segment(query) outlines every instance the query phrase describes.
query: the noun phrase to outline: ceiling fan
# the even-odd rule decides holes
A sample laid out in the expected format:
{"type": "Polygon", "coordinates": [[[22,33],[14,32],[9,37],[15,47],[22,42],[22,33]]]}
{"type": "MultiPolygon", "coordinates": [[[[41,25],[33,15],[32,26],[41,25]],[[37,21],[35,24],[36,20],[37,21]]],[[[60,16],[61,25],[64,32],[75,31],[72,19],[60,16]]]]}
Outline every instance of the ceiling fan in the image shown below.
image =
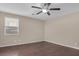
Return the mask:
{"type": "Polygon", "coordinates": [[[49,15],[51,15],[50,11],[54,10],[55,12],[55,10],[58,11],[61,9],[59,8],[50,8],[48,7],[52,4],[50,3],[44,3],[42,7],[32,6],[32,8],[35,8],[40,9],[42,10],[35,14],[38,15],[41,13],[45,13],[49,15]]]}

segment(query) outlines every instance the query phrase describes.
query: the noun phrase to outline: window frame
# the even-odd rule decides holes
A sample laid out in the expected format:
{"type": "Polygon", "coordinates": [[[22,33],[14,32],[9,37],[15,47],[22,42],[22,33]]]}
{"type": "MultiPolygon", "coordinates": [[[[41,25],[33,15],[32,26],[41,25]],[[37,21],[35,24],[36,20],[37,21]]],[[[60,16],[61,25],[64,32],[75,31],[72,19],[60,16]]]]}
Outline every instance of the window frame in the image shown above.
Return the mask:
{"type": "Polygon", "coordinates": [[[20,21],[19,17],[7,16],[5,16],[4,19],[4,35],[19,35],[19,25],[20,21]],[[6,21],[6,18],[10,18],[17,19],[18,20],[17,24],[18,22],[18,26],[14,26],[18,28],[17,29],[16,31],[18,31],[14,34],[11,34],[6,32],[8,26],[5,25],[6,21]]]}

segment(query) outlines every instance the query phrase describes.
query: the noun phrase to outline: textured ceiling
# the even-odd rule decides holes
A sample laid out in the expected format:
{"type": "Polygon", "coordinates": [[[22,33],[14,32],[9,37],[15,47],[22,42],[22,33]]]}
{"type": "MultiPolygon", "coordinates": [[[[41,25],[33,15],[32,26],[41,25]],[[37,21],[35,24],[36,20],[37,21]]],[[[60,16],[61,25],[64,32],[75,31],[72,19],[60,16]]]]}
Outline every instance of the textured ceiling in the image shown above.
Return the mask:
{"type": "Polygon", "coordinates": [[[51,15],[49,16],[46,14],[42,13],[38,15],[32,15],[32,13],[36,13],[40,11],[40,9],[31,8],[32,4],[34,6],[39,6],[40,8],[41,4],[39,3],[0,3],[0,11],[12,13],[16,14],[30,17],[35,18],[42,20],[47,20],[57,17],[67,14],[79,11],[79,3],[52,3],[50,7],[59,7],[62,9],[59,11],[50,11],[51,15]]]}

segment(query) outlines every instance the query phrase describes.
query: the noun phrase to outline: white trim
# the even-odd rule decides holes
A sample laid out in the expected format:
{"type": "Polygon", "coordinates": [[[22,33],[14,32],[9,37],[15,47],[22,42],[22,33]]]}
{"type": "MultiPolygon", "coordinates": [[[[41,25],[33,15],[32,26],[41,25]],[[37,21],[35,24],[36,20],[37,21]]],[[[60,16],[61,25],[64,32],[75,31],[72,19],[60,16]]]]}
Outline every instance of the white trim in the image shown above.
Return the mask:
{"type": "Polygon", "coordinates": [[[13,43],[15,44],[10,44],[2,45],[4,44],[0,45],[0,47],[4,47],[13,46],[20,45],[27,44],[39,42],[43,42],[41,41],[33,41],[29,42],[25,42],[23,43],[19,42],[18,44],[13,43]]]}
{"type": "Polygon", "coordinates": [[[58,45],[65,46],[70,48],[77,49],[79,50],[79,47],[75,47],[71,46],[58,43],[56,43],[49,41],[45,41],[48,42],[53,43],[58,45]]]}

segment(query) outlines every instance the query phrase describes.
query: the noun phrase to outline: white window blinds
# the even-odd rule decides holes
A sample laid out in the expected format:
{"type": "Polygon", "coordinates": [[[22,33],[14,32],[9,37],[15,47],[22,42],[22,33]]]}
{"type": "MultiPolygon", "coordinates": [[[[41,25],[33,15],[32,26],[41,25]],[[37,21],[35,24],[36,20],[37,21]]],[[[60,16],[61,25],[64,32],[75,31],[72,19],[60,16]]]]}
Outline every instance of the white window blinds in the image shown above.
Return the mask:
{"type": "Polygon", "coordinates": [[[14,35],[14,34],[18,34],[19,30],[19,19],[17,18],[9,17],[5,17],[5,29],[4,27],[5,31],[4,29],[5,33],[5,34],[14,35]]]}

